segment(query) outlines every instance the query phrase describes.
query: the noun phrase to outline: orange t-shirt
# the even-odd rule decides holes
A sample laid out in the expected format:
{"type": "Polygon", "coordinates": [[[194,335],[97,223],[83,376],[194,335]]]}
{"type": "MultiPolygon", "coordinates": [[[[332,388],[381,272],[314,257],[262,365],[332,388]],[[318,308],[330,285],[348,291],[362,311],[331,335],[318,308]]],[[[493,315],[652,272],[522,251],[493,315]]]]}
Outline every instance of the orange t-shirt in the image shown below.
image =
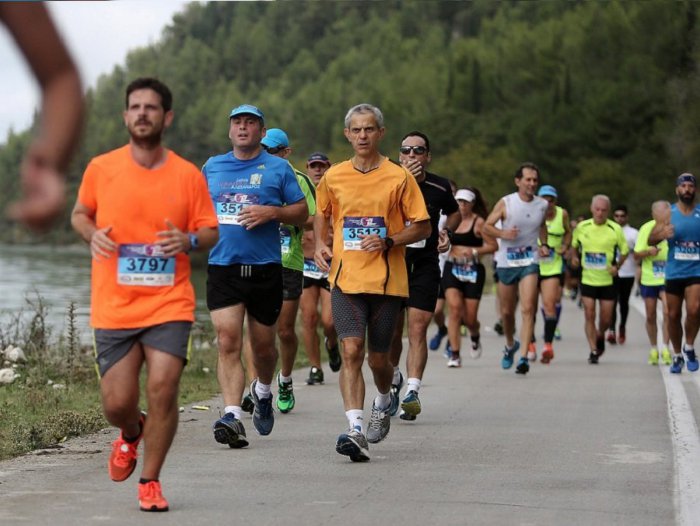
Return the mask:
{"type": "Polygon", "coordinates": [[[430,219],[428,214],[423,196],[413,176],[401,166],[385,159],[378,168],[364,174],[353,167],[351,161],[341,162],[331,167],[324,175],[317,188],[317,213],[322,213],[327,217],[332,216],[333,236],[333,256],[328,280],[332,286],[338,286],[344,293],[366,293],[408,297],[408,281],[405,260],[405,247],[397,246],[386,252],[368,252],[359,249],[359,234],[378,234],[382,237],[391,236],[404,229],[406,224],[430,219]]]}
{"type": "Polygon", "coordinates": [[[150,170],[138,165],[133,159],[128,145],[94,158],[86,168],[78,195],[78,202],[94,211],[97,228],[113,227],[108,236],[120,247],[108,259],[92,260],[92,281],[91,325],[96,328],[117,329],[148,327],[170,321],[194,321],[195,292],[190,282],[190,264],[188,255],[180,253],[171,258],[160,257],[153,245],[159,238],[156,233],[167,229],[165,221],[169,220],[182,232],[194,232],[203,227],[217,228],[217,218],[202,174],[194,165],[168,149],[166,161],[158,168],[150,170]]]}

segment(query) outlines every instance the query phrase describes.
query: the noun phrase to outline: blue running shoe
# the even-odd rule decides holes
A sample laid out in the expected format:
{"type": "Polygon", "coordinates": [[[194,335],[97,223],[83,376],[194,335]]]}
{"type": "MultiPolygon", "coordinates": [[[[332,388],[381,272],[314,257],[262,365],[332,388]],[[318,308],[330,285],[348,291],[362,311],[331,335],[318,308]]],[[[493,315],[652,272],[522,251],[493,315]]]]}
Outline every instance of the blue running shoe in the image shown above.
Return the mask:
{"type": "Polygon", "coordinates": [[[562,339],[562,335],[560,330],[558,326],[555,330],[554,337],[555,340],[559,341],[562,339]]]}
{"type": "Polygon", "coordinates": [[[231,448],[242,448],[249,446],[244,427],[241,421],[236,418],[233,413],[229,412],[213,424],[213,431],[215,440],[219,443],[227,444],[231,448]]]}
{"type": "Polygon", "coordinates": [[[429,349],[432,351],[437,351],[439,348],[443,339],[447,335],[447,331],[445,327],[444,333],[442,329],[438,329],[438,332],[433,336],[429,342],[429,349]]]}
{"type": "Polygon", "coordinates": [[[388,411],[390,416],[395,416],[398,410],[399,404],[399,395],[402,388],[404,384],[404,379],[403,375],[399,373],[399,384],[392,384],[390,390],[391,395],[390,404],[388,411]]]}
{"type": "Polygon", "coordinates": [[[444,353],[444,357],[449,360],[452,356],[452,349],[450,344],[449,341],[448,341],[446,345],[444,353]]]}
{"type": "Polygon", "coordinates": [[[510,350],[506,347],[504,348],[502,360],[501,365],[503,369],[509,369],[512,367],[515,353],[519,350],[520,346],[520,342],[516,339],[513,346],[510,350]]]}
{"type": "Polygon", "coordinates": [[[697,359],[694,349],[686,349],[684,346],[684,351],[687,368],[689,372],[693,372],[697,371],[700,365],[697,359]]]}
{"type": "Polygon", "coordinates": [[[670,367],[670,373],[675,374],[680,374],[682,371],[684,364],[684,360],[682,356],[683,355],[678,354],[673,357],[673,362],[670,367]]]}
{"type": "Polygon", "coordinates": [[[360,428],[356,427],[347,431],[339,436],[336,443],[336,450],[339,454],[347,456],[354,462],[365,462],[370,460],[368,446],[368,442],[366,438],[362,433],[360,428]]]}
{"type": "Polygon", "coordinates": [[[405,420],[414,420],[417,415],[421,413],[421,403],[418,394],[415,390],[409,390],[401,403],[401,407],[403,411],[401,418],[405,420]],[[404,415],[406,415],[410,418],[405,418],[404,415]]]}
{"type": "Polygon", "coordinates": [[[528,358],[525,357],[521,357],[517,365],[515,370],[516,374],[520,374],[525,375],[529,370],[529,362],[528,358]]]}
{"type": "Polygon", "coordinates": [[[257,378],[250,384],[250,392],[255,406],[253,414],[253,424],[256,430],[259,434],[264,436],[270,434],[274,425],[274,416],[272,404],[273,398],[271,394],[268,398],[260,399],[255,390],[258,379],[257,378]]]}

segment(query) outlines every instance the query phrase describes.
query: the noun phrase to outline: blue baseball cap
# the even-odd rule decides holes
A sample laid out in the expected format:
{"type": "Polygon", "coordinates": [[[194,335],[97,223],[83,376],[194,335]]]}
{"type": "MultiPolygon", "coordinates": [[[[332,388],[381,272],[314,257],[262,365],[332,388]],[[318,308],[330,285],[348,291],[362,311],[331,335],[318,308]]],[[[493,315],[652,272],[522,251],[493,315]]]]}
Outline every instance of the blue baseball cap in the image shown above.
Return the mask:
{"type": "Polygon", "coordinates": [[[289,140],[287,134],[282,130],[278,128],[271,128],[266,131],[266,135],[262,139],[261,144],[267,148],[277,148],[281,147],[285,148],[289,147],[289,140]]]}
{"type": "Polygon", "coordinates": [[[558,199],[558,195],[556,190],[553,186],[549,185],[544,185],[539,189],[538,194],[538,196],[542,197],[546,196],[550,196],[558,199]]]}
{"type": "Polygon", "coordinates": [[[314,152],[309,156],[307,160],[307,164],[310,165],[314,163],[321,163],[329,165],[331,164],[328,157],[324,153],[320,152],[314,152]]]}
{"type": "Polygon", "coordinates": [[[694,175],[690,173],[684,173],[677,177],[676,186],[679,186],[684,183],[691,183],[696,186],[697,186],[696,179],[694,175]]]}
{"type": "Polygon", "coordinates": [[[252,115],[259,118],[264,124],[264,115],[262,111],[256,107],[252,105],[248,104],[243,104],[231,110],[229,118],[232,118],[241,115],[252,115]]]}

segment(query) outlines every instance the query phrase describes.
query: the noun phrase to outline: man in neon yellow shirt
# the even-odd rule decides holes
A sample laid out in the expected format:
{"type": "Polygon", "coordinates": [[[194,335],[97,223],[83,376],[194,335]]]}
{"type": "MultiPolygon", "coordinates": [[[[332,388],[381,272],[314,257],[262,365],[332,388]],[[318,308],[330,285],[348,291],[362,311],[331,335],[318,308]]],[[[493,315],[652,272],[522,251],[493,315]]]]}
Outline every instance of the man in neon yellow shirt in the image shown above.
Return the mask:
{"type": "Polygon", "coordinates": [[[592,218],[579,222],[573,233],[571,262],[574,267],[582,266],[581,292],[585,315],[585,331],[591,350],[588,363],[596,364],[605,350],[604,332],[609,328],[617,294],[613,282],[613,278],[629,253],[629,249],[621,228],[618,224],[608,218],[610,210],[610,199],[605,195],[599,194],[592,197],[591,208],[592,218]],[[599,322],[596,330],[596,300],[600,303],[599,322]],[[619,251],[619,259],[615,260],[616,247],[619,251]]]}
{"type": "Polygon", "coordinates": [[[665,289],[665,270],[668,253],[668,244],[665,239],[655,245],[648,245],[649,235],[655,226],[657,221],[670,214],[670,203],[666,201],[655,201],[652,206],[652,215],[653,219],[641,226],[634,250],[634,257],[641,265],[640,291],[645,304],[646,316],[646,328],[651,347],[648,360],[649,365],[657,365],[659,361],[659,353],[657,347],[658,338],[656,313],[657,309],[657,298],[662,301],[664,317],[662,326],[663,346],[661,357],[664,365],[670,365],[672,361],[668,346],[669,339],[668,326],[668,308],[665,289]]]}

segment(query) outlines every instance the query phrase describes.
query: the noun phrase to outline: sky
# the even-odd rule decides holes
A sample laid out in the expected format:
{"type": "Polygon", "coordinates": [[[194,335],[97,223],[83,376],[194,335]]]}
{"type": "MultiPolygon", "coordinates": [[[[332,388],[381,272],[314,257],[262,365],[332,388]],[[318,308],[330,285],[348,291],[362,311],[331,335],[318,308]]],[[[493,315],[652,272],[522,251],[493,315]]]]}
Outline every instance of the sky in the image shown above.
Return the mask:
{"type": "MultiPolygon", "coordinates": [[[[80,70],[84,88],[94,86],[100,75],[110,73],[116,64],[124,64],[128,52],[135,48],[146,46],[159,40],[163,28],[170,23],[174,14],[182,10],[189,2],[178,0],[118,0],[106,2],[63,1],[47,2],[51,15],[80,70]]],[[[19,133],[30,126],[33,114],[39,104],[39,88],[14,41],[4,26],[0,23],[0,67],[2,71],[0,89],[0,143],[4,143],[10,128],[19,133]]]]}

